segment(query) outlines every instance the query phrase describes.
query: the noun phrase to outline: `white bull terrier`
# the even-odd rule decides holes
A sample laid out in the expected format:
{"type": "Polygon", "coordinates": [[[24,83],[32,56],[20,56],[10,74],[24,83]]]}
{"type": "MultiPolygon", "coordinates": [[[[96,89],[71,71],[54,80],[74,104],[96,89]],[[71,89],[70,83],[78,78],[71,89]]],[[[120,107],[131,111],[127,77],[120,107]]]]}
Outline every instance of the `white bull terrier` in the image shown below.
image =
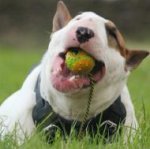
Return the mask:
{"type": "Polygon", "coordinates": [[[137,67],[144,58],[149,55],[149,52],[140,50],[130,50],[126,48],[124,40],[121,34],[114,23],[92,12],[85,12],[80,14],[73,18],[71,16],[68,9],[62,1],[58,1],[57,10],[53,20],[53,25],[51,37],[47,52],[45,54],[41,62],[27,77],[20,89],[5,100],[0,107],[0,137],[4,138],[6,134],[12,133],[15,128],[15,130],[18,141],[23,141],[26,136],[30,137],[36,129],[36,126],[44,120],[48,114],[52,113],[45,127],[47,130],[56,126],[60,128],[64,132],[66,131],[69,135],[73,123],[75,124],[74,129],[78,133],[86,113],[89,95],[91,87],[90,79],[87,74],[77,74],[72,72],[67,68],[65,62],[66,54],[70,49],[77,55],[80,49],[84,51],[94,58],[95,64],[94,68],[91,70],[92,78],[94,82],[94,91],[85,121],[82,127],[83,131],[88,130],[89,134],[96,133],[104,134],[106,138],[113,136],[120,128],[118,126],[120,123],[129,128],[125,135],[128,136],[130,131],[134,132],[138,126],[133,106],[126,83],[129,75],[132,70],[137,67]],[[103,132],[105,128],[106,133],[103,132]]]}

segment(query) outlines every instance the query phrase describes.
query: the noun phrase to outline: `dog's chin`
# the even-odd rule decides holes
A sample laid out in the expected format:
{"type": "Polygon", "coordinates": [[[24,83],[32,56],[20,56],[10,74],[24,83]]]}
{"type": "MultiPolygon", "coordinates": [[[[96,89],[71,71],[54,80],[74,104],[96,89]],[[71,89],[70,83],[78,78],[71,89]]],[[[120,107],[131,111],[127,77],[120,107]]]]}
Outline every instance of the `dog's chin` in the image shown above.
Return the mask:
{"type": "MultiPolygon", "coordinates": [[[[53,63],[51,71],[51,78],[52,86],[58,91],[64,93],[69,93],[74,92],[81,91],[81,89],[85,89],[91,86],[90,81],[90,79],[88,75],[82,75],[76,74],[72,72],[66,67],[65,60],[65,53],[59,53],[57,57],[55,57],[54,63],[53,63]]],[[[91,72],[90,73],[92,76],[93,80],[95,83],[99,83],[103,78],[105,74],[105,65],[103,61],[101,61],[95,60],[95,65],[91,72]]]]}

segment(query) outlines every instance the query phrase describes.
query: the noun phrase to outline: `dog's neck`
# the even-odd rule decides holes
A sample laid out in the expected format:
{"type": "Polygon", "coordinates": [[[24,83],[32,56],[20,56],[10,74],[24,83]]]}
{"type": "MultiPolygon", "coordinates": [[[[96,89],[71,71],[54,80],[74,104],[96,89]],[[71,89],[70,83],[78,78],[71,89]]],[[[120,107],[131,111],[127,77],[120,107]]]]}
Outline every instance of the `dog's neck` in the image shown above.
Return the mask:
{"type": "MultiPolygon", "coordinates": [[[[49,102],[49,103],[52,107],[54,111],[54,112],[58,113],[63,117],[67,119],[82,120],[84,116],[86,109],[89,96],[89,89],[91,88],[85,89],[84,89],[75,93],[65,94],[59,92],[49,85],[49,87],[51,88],[45,88],[47,85],[44,84],[48,82],[44,79],[42,79],[41,84],[41,92],[42,96],[45,100],[49,102]],[[42,91],[43,88],[44,86],[44,91],[43,89],[42,91]]],[[[103,87],[98,86],[100,85],[95,85],[94,92],[94,93],[90,107],[90,109],[88,117],[89,118],[93,117],[100,113],[109,107],[121,94],[122,90],[125,85],[125,80],[124,80],[115,84],[104,87],[104,85],[102,85],[103,87]]]]}

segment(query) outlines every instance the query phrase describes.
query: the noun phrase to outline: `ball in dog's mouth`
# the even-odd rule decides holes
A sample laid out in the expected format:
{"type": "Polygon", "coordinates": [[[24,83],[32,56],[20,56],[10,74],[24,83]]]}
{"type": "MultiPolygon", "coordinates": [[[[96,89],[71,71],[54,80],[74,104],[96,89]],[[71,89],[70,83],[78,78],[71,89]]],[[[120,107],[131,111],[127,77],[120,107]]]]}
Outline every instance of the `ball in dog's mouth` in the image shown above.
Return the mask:
{"type": "MultiPolygon", "coordinates": [[[[99,61],[95,59],[90,55],[88,53],[84,53],[84,50],[80,48],[76,47],[74,48],[69,48],[64,52],[58,54],[53,63],[51,71],[51,81],[54,88],[59,91],[65,93],[74,92],[85,88],[90,87],[90,80],[88,76],[89,72],[93,77],[93,80],[97,83],[101,81],[105,74],[105,65],[103,61],[99,61]],[[78,62],[82,63],[77,67],[72,66],[73,70],[75,70],[76,71],[72,71],[72,69],[68,68],[67,64],[67,60],[68,52],[71,52],[71,54],[79,54],[79,56],[73,58],[75,58],[74,61],[78,60],[81,55],[83,54],[83,58],[81,58],[78,62]],[[86,68],[84,64],[85,61],[88,62],[88,66],[86,68]],[[82,68],[80,69],[79,70],[75,68],[82,68]],[[74,52],[76,53],[72,53],[72,51],[74,52]]],[[[72,58],[74,57],[69,57],[72,58]]],[[[77,62],[76,64],[78,64],[77,62]]]]}
{"type": "Polygon", "coordinates": [[[67,52],[65,56],[65,63],[68,69],[74,73],[76,74],[83,75],[90,74],[90,73],[94,67],[95,66],[95,62],[94,58],[87,53],[81,49],[77,48],[70,48],[67,52]]]}

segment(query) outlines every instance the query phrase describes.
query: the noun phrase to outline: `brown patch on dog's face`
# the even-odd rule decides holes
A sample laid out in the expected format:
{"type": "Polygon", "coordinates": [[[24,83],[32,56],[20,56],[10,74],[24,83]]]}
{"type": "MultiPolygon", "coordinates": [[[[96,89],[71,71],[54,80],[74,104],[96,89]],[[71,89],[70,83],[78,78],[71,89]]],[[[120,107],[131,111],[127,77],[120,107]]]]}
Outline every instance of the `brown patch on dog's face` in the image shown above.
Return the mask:
{"type": "Polygon", "coordinates": [[[108,37],[108,42],[109,46],[114,48],[119,51],[122,56],[125,57],[126,57],[125,42],[121,34],[113,22],[109,21],[104,25],[106,26],[106,30],[108,37]]]}

